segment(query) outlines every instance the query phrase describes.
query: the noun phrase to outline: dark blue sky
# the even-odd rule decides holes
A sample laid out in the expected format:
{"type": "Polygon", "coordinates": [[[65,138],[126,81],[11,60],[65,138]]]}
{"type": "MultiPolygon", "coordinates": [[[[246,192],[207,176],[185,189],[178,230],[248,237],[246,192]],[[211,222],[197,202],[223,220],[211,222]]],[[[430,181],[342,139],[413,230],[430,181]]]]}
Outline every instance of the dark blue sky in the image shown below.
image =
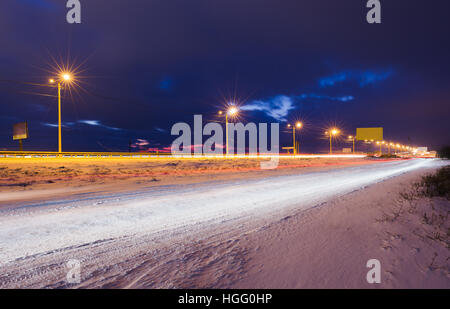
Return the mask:
{"type": "MultiPolygon", "coordinates": [[[[36,94],[56,94],[55,89],[16,82],[45,83],[50,76],[48,72],[55,59],[62,59],[81,66],[80,87],[72,96],[65,92],[63,100],[63,146],[65,151],[88,150],[128,150],[128,141],[147,140],[151,147],[164,147],[174,139],[169,133],[172,125],[180,121],[191,122],[194,114],[202,114],[205,121],[216,119],[214,115],[226,101],[235,98],[244,106],[243,121],[266,122],[280,121],[284,127],[288,121],[300,118],[306,123],[302,136],[303,151],[327,151],[327,142],[320,139],[325,127],[335,124],[351,135],[360,126],[384,126],[386,139],[418,146],[426,145],[436,149],[449,143],[450,56],[450,2],[445,0],[422,1],[414,0],[382,0],[382,25],[368,25],[365,19],[367,9],[364,0],[139,0],[82,0],[82,25],[67,25],[65,0],[2,0],[0,4],[0,149],[15,149],[19,146],[11,138],[12,124],[25,120],[29,122],[30,139],[25,142],[26,149],[57,150],[57,107],[55,98],[36,94]]],[[[290,135],[282,132],[283,144],[290,143],[290,135]]]]}

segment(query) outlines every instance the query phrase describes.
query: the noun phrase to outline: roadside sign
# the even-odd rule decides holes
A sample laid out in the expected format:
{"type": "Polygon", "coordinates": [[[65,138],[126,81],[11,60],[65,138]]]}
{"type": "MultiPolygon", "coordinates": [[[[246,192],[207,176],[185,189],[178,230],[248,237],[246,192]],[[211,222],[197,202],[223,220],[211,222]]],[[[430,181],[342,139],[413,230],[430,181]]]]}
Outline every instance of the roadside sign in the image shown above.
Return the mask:
{"type": "Polygon", "coordinates": [[[360,140],[358,141],[364,140],[362,141],[367,140],[382,141],[383,139],[383,128],[381,127],[376,127],[372,128],[357,128],[356,133],[356,140],[360,140]]]}
{"type": "Polygon", "coordinates": [[[13,140],[20,140],[27,139],[28,137],[28,129],[27,122],[20,122],[22,123],[17,123],[13,125],[13,140]]]}

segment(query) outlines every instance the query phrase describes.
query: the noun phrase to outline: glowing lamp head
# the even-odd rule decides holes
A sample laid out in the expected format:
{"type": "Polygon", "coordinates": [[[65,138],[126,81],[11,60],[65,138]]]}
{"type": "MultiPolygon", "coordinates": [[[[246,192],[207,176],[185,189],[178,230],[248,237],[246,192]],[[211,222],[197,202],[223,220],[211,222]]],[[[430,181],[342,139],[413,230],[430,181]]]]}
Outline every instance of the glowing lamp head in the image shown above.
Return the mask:
{"type": "Polygon", "coordinates": [[[353,139],[353,136],[349,135],[351,136],[348,136],[349,139],[353,139]]]}
{"type": "Polygon", "coordinates": [[[340,131],[336,129],[332,129],[331,132],[332,135],[337,135],[339,132],[340,131]]]}
{"type": "Polygon", "coordinates": [[[233,116],[236,115],[238,113],[238,109],[237,108],[233,106],[234,107],[230,107],[228,110],[228,114],[231,116],[233,116]]]}
{"type": "Polygon", "coordinates": [[[66,81],[67,82],[71,80],[72,78],[70,74],[68,73],[63,73],[62,76],[63,81],[66,81]]]}
{"type": "Polygon", "coordinates": [[[303,124],[301,122],[297,122],[296,124],[296,128],[300,129],[301,127],[302,129],[303,124]]]}
{"type": "Polygon", "coordinates": [[[49,83],[53,84],[54,82],[55,84],[55,81],[52,77],[50,80],[49,78],[49,83]]]}

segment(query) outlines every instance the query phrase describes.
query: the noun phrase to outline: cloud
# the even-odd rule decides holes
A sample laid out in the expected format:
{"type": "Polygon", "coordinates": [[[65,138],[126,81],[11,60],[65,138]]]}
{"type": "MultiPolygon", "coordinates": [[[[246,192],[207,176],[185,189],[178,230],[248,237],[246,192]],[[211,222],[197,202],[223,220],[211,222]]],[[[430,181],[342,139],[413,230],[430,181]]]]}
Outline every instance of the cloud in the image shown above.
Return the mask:
{"type": "Polygon", "coordinates": [[[158,127],[154,127],[155,130],[161,133],[167,133],[168,131],[162,128],[158,127]]]}
{"type": "Polygon", "coordinates": [[[366,86],[372,84],[385,80],[390,77],[393,73],[392,68],[387,70],[377,70],[355,71],[346,71],[342,72],[329,76],[323,77],[319,79],[319,86],[322,88],[334,86],[339,83],[346,82],[357,83],[361,88],[366,86]]]}
{"type": "Polygon", "coordinates": [[[290,110],[296,109],[295,102],[297,100],[313,99],[320,100],[326,100],[331,101],[346,102],[354,100],[354,97],[350,95],[334,97],[332,96],[311,93],[309,94],[303,94],[296,96],[277,95],[267,100],[255,100],[239,108],[246,111],[261,111],[270,117],[278,121],[283,122],[287,121],[286,117],[288,116],[290,110]]]}
{"type": "Polygon", "coordinates": [[[341,72],[341,73],[334,75],[322,78],[319,81],[319,85],[322,87],[334,86],[337,83],[347,80],[348,76],[346,72],[341,72]]]}
{"type": "Polygon", "coordinates": [[[94,126],[100,126],[100,122],[96,120],[79,120],[81,121],[77,121],[80,123],[89,125],[94,126]]]}
{"type": "Polygon", "coordinates": [[[322,99],[326,100],[335,101],[346,102],[354,100],[354,96],[349,95],[345,96],[341,96],[335,97],[326,95],[312,94],[303,94],[298,97],[301,99],[305,99],[309,98],[318,99],[322,99]]]}
{"type": "Polygon", "coordinates": [[[170,91],[172,89],[173,85],[173,80],[169,77],[164,77],[158,84],[158,88],[161,90],[166,91],[170,91]]]}
{"type": "MultiPolygon", "coordinates": [[[[42,125],[49,127],[58,127],[58,124],[48,123],[42,123],[42,125]]],[[[62,124],[62,127],[68,127],[64,124],[62,124]]]]}
{"type": "Polygon", "coordinates": [[[119,131],[117,130],[122,130],[122,129],[105,125],[101,124],[100,121],[96,120],[79,120],[78,123],[85,124],[87,125],[101,127],[110,130],[119,131]]]}
{"type": "Polygon", "coordinates": [[[367,85],[376,83],[377,82],[385,80],[392,74],[392,71],[378,72],[374,72],[369,71],[362,73],[360,79],[360,83],[359,83],[361,87],[367,86],[367,85]]]}
{"type": "MultiPolygon", "coordinates": [[[[117,131],[120,130],[124,130],[122,129],[105,125],[101,124],[100,121],[96,120],[80,120],[76,122],[63,122],[61,126],[64,127],[71,127],[77,124],[82,124],[92,126],[100,127],[105,129],[117,131]]],[[[58,127],[58,124],[52,123],[42,123],[42,125],[49,127],[58,127]]]]}
{"type": "Polygon", "coordinates": [[[294,103],[292,98],[287,96],[279,95],[267,100],[256,100],[249,103],[241,107],[242,110],[251,111],[262,111],[267,115],[279,121],[286,121],[286,118],[290,110],[295,109],[294,103]]]}
{"type": "Polygon", "coordinates": [[[144,139],[137,139],[137,141],[131,146],[134,147],[140,147],[150,145],[150,142],[148,140],[144,139]]]}
{"type": "Polygon", "coordinates": [[[170,153],[171,151],[171,146],[169,146],[163,147],[158,143],[154,143],[142,138],[137,140],[129,146],[132,146],[130,147],[136,149],[141,152],[151,152],[170,153]],[[157,147],[157,146],[161,146],[161,147],[157,147]]]}

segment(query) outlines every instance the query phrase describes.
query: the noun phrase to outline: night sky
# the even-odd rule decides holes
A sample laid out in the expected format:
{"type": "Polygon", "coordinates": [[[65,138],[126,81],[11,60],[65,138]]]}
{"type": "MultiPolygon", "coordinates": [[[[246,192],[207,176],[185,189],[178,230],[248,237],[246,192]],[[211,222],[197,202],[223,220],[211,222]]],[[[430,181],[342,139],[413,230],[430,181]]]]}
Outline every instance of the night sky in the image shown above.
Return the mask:
{"type": "MultiPolygon", "coordinates": [[[[222,121],[215,115],[227,101],[235,100],[245,109],[241,113],[243,122],[280,122],[282,128],[290,121],[301,119],[305,126],[301,134],[302,152],[321,152],[327,150],[327,141],[320,138],[326,128],[335,124],[347,134],[354,134],[356,127],[381,126],[385,128],[385,139],[435,149],[449,143],[450,119],[450,1],[382,0],[382,24],[367,24],[366,19],[366,0],[82,0],[82,24],[67,24],[66,0],[0,0],[0,150],[17,150],[19,143],[12,141],[12,124],[28,120],[30,138],[24,142],[25,150],[57,150],[57,103],[54,88],[34,85],[28,83],[46,84],[50,76],[51,65],[68,62],[80,67],[79,88],[63,92],[63,151],[128,151],[129,140],[141,150],[166,147],[174,140],[169,131],[176,122],[193,122],[193,114],[202,114],[204,121],[222,121]]],[[[282,146],[289,146],[291,134],[281,132],[282,146]]]]}

